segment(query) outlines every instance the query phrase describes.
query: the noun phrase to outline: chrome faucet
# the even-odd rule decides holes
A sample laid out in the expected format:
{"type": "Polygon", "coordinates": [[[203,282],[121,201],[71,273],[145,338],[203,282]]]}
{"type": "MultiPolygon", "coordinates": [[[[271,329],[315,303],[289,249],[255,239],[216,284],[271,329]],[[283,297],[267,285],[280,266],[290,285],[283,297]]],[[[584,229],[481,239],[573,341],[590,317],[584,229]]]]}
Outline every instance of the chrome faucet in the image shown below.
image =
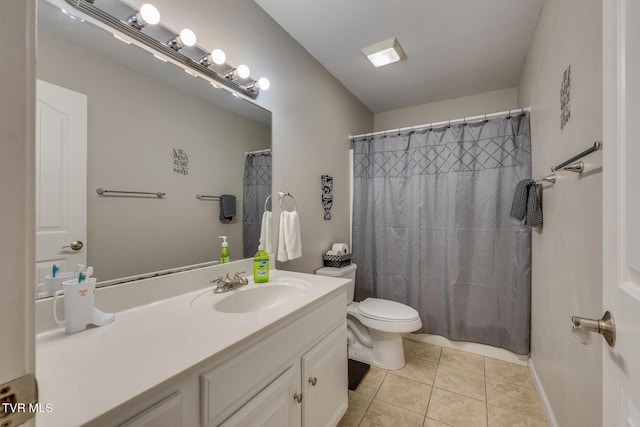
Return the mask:
{"type": "Polygon", "coordinates": [[[240,276],[246,272],[242,271],[244,272],[238,272],[234,274],[233,278],[230,278],[229,273],[227,273],[225,278],[220,277],[216,280],[212,280],[211,283],[217,284],[216,288],[212,289],[214,293],[224,293],[248,284],[248,279],[244,276],[240,276]]]}

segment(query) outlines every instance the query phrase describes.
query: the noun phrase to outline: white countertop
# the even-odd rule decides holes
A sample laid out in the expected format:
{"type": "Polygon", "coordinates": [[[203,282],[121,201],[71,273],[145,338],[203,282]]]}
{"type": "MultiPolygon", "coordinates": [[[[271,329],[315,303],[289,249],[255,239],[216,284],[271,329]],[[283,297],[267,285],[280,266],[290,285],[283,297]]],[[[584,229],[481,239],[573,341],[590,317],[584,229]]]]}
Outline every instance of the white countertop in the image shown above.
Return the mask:
{"type": "MultiPolygon", "coordinates": [[[[253,313],[231,314],[190,306],[194,298],[213,289],[194,291],[167,299],[116,313],[116,320],[111,324],[68,335],[61,329],[39,334],[36,339],[36,373],[39,389],[39,403],[51,404],[52,412],[37,414],[37,427],[79,425],[87,422],[197,364],[218,355],[225,350],[322,298],[334,293],[347,284],[349,280],[293,272],[272,270],[270,281],[285,281],[287,277],[312,282],[312,287],[300,297],[274,308],[253,313]]],[[[213,297],[220,300],[236,291],[230,291],[213,297]]],[[[252,282],[243,289],[257,285],[252,282]]]]}

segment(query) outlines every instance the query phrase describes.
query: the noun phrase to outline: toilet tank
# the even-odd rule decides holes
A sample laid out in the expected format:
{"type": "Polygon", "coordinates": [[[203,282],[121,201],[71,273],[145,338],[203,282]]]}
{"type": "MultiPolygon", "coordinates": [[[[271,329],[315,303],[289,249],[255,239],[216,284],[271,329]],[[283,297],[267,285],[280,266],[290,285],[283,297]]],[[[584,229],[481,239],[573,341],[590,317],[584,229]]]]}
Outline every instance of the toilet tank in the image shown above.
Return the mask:
{"type": "Polygon", "coordinates": [[[357,265],[355,264],[351,264],[340,268],[329,267],[325,267],[318,269],[315,273],[319,275],[349,279],[352,279],[347,289],[347,304],[351,303],[353,300],[355,292],[355,280],[357,265]]]}

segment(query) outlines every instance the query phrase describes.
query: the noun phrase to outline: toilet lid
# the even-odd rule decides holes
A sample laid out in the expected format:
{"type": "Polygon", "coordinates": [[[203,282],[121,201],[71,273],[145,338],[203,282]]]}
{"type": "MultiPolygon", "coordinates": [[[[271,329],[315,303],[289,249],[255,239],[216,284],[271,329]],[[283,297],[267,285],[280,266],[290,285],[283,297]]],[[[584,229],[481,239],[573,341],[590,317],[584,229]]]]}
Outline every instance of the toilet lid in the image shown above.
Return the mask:
{"type": "Polygon", "coordinates": [[[384,299],[368,298],[358,304],[358,311],[363,315],[370,318],[393,321],[408,321],[418,319],[419,313],[414,309],[404,304],[384,299]]]}

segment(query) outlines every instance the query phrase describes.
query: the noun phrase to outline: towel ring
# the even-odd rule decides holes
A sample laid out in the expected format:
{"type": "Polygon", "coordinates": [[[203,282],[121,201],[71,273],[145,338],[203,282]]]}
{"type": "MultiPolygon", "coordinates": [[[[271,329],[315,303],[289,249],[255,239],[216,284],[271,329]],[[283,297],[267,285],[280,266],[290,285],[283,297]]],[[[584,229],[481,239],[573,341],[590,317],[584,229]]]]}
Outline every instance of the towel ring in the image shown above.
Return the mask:
{"type": "Polygon", "coordinates": [[[280,206],[282,211],[286,211],[285,210],[283,206],[283,199],[288,196],[292,198],[294,202],[294,207],[293,211],[296,211],[297,209],[297,203],[295,198],[289,193],[279,192],[280,202],[280,206]]]}
{"type": "Polygon", "coordinates": [[[267,211],[267,205],[268,201],[273,197],[270,195],[269,194],[265,200],[264,205],[264,211],[267,211]]]}

